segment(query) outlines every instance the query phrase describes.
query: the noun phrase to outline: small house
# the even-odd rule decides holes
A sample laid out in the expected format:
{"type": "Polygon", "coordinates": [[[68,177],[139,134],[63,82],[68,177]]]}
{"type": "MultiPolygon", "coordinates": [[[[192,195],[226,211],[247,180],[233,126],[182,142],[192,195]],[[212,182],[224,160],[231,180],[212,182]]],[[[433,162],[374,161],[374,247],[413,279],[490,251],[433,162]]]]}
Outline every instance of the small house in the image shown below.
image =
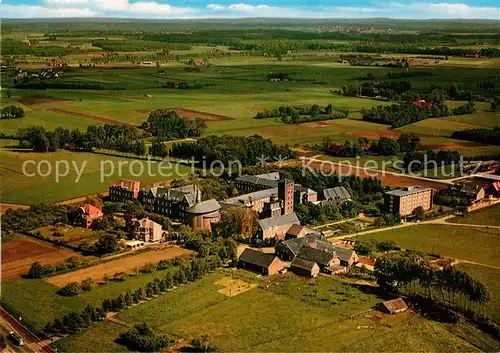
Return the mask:
{"type": "Polygon", "coordinates": [[[301,259],[316,263],[319,267],[321,272],[328,273],[332,272],[328,269],[334,265],[340,265],[334,253],[328,251],[307,247],[303,247],[300,251],[297,257],[301,259]]]}
{"type": "Polygon", "coordinates": [[[75,210],[68,214],[68,219],[70,223],[77,226],[81,226],[86,228],[90,228],[90,227],[94,221],[102,219],[104,216],[103,212],[98,208],[88,203],[79,207],[75,210]]]}
{"type": "Polygon", "coordinates": [[[301,276],[314,277],[315,277],[319,274],[320,270],[319,266],[314,262],[299,258],[295,258],[291,263],[290,266],[290,270],[294,273],[301,276]]]}
{"type": "Polygon", "coordinates": [[[262,252],[248,248],[243,251],[244,252],[240,255],[238,263],[238,267],[242,268],[265,275],[273,275],[275,274],[284,267],[284,264],[279,258],[272,254],[262,252]]]}
{"type": "Polygon", "coordinates": [[[390,314],[397,314],[405,311],[408,310],[408,306],[405,301],[401,298],[397,298],[392,300],[384,301],[381,305],[381,310],[390,314]]]}

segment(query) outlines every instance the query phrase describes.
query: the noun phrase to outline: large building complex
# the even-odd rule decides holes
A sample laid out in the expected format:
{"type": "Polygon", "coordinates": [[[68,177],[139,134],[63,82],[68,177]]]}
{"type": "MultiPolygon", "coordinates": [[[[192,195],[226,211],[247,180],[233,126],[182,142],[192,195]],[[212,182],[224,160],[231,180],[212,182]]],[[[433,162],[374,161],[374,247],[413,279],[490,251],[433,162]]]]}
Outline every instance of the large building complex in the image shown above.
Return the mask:
{"type": "Polygon", "coordinates": [[[122,180],[118,183],[110,186],[109,191],[109,197],[112,202],[124,202],[132,200],[138,198],[140,190],[141,183],[138,181],[126,180],[122,180]]]}
{"type": "Polygon", "coordinates": [[[415,209],[421,206],[426,211],[431,210],[433,203],[433,189],[419,186],[414,186],[412,187],[408,187],[391,191],[385,193],[384,198],[384,204],[387,211],[394,214],[398,214],[402,217],[411,216],[415,209]]]}

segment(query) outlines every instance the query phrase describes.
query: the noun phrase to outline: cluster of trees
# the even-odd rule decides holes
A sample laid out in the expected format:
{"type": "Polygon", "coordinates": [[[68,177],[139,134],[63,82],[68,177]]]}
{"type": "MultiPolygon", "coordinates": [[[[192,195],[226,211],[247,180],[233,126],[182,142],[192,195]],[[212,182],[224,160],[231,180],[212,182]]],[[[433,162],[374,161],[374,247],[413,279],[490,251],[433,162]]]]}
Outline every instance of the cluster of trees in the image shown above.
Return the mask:
{"type": "Polygon", "coordinates": [[[333,143],[332,139],[328,137],[324,139],[320,149],[326,153],[334,156],[349,157],[353,157],[368,154],[375,154],[387,156],[392,156],[397,154],[400,152],[414,152],[420,144],[421,139],[419,136],[412,134],[404,133],[397,139],[386,137],[380,137],[378,140],[371,142],[366,138],[361,138],[354,142],[348,141],[340,145],[333,143]]]}
{"type": "Polygon", "coordinates": [[[153,135],[162,140],[169,140],[195,137],[199,137],[207,127],[203,120],[192,120],[184,119],[174,111],[160,110],[155,110],[149,114],[146,124],[148,129],[152,131],[153,135]]]}
{"type": "Polygon", "coordinates": [[[374,97],[378,96],[383,97],[388,99],[392,99],[396,96],[403,93],[410,91],[412,87],[410,82],[406,81],[377,81],[368,79],[368,80],[359,84],[351,84],[342,86],[341,93],[345,96],[363,96],[374,97]]]}
{"type": "Polygon", "coordinates": [[[36,279],[48,277],[56,273],[64,271],[73,270],[78,268],[82,266],[86,262],[80,260],[76,257],[71,257],[66,260],[55,264],[51,264],[43,265],[39,262],[33,262],[26,276],[31,279],[36,279]]]}
{"type": "Polygon", "coordinates": [[[323,224],[329,221],[336,221],[345,218],[353,217],[359,214],[361,208],[357,202],[352,201],[348,201],[336,206],[336,203],[324,203],[316,205],[311,203],[307,204],[300,204],[296,207],[295,211],[302,224],[315,225],[323,224]]]}
{"type": "Polygon", "coordinates": [[[105,316],[106,312],[116,312],[165,292],[180,284],[192,282],[202,277],[206,274],[213,271],[221,265],[221,259],[217,256],[202,258],[192,258],[181,262],[177,269],[172,271],[168,271],[163,278],[156,278],[146,285],[139,288],[135,291],[128,291],[124,293],[120,293],[116,298],[103,300],[100,307],[87,306],[84,310],[78,313],[74,312],[46,324],[42,332],[47,336],[59,334],[67,334],[76,332],[83,328],[88,327],[92,322],[101,321],[105,316]]]}
{"type": "Polygon", "coordinates": [[[448,150],[441,150],[437,151],[431,150],[426,151],[418,152],[409,152],[404,155],[403,160],[403,166],[407,171],[412,172],[416,172],[422,170],[429,169],[433,169],[444,165],[448,165],[454,163],[459,163],[461,159],[461,155],[458,151],[448,150]]]}
{"type": "Polygon", "coordinates": [[[32,230],[38,228],[59,223],[67,223],[67,218],[68,206],[58,206],[50,204],[37,204],[35,205],[31,205],[29,209],[9,209],[2,215],[2,235],[4,239],[16,232],[27,232],[32,230]]]}
{"type": "Polygon", "coordinates": [[[57,57],[66,55],[71,54],[78,54],[83,51],[78,47],[68,46],[58,46],[54,45],[46,46],[37,46],[35,41],[30,46],[26,45],[23,41],[17,40],[10,38],[2,38],[1,42],[2,52],[3,55],[29,55],[49,57],[57,57]]]}
{"type": "Polygon", "coordinates": [[[257,113],[255,117],[256,119],[273,118],[280,118],[283,123],[299,123],[315,121],[338,119],[347,117],[349,112],[348,109],[334,107],[330,104],[323,108],[316,104],[309,106],[281,106],[275,109],[265,111],[257,113]]]}
{"type": "Polygon", "coordinates": [[[452,110],[447,107],[444,103],[440,104],[436,103],[431,106],[418,106],[407,101],[406,103],[383,106],[380,105],[367,110],[363,108],[361,112],[363,120],[390,125],[394,128],[400,127],[406,125],[428,118],[442,117],[454,114],[456,115],[469,114],[475,111],[475,106],[473,102],[469,102],[452,110]]]}
{"type": "Polygon", "coordinates": [[[400,214],[385,213],[383,213],[375,220],[374,225],[377,227],[387,227],[399,224],[401,223],[401,219],[399,215],[400,214]]]}
{"type": "Polygon", "coordinates": [[[166,335],[160,334],[151,328],[144,322],[135,325],[126,332],[121,334],[118,341],[124,345],[129,349],[133,351],[146,352],[158,352],[163,350],[174,343],[173,339],[166,335]]]}
{"type": "Polygon", "coordinates": [[[395,242],[390,240],[384,241],[379,241],[372,239],[368,240],[355,241],[354,249],[358,254],[370,256],[374,251],[381,252],[385,252],[393,250],[395,247],[395,242]]]}
{"type": "Polygon", "coordinates": [[[122,250],[121,244],[115,235],[111,234],[106,234],[108,235],[101,236],[96,242],[92,243],[83,242],[78,245],[78,250],[87,255],[93,254],[95,255],[102,256],[108,254],[114,253],[122,250]]]}
{"type": "MultiPolygon", "coordinates": [[[[201,89],[201,88],[213,86],[213,84],[211,83],[204,83],[206,84],[198,83],[189,83],[184,81],[180,82],[168,81],[163,86],[163,88],[176,89],[201,89]]],[[[189,67],[190,70],[198,70],[199,72],[200,68],[198,67],[189,67]]]]}
{"type": "Polygon", "coordinates": [[[473,129],[457,131],[454,132],[451,137],[457,139],[472,141],[483,143],[487,144],[500,145],[500,125],[494,127],[491,129],[484,128],[478,129],[473,129]]]}
{"type": "Polygon", "coordinates": [[[1,119],[10,119],[21,118],[25,116],[25,112],[24,112],[23,108],[12,105],[11,106],[7,106],[2,109],[1,108],[0,115],[1,119]]]}
{"type": "Polygon", "coordinates": [[[49,80],[35,79],[23,78],[25,79],[17,80],[16,81],[13,86],[15,88],[22,89],[37,90],[54,89],[77,90],[96,90],[113,89],[117,90],[118,88],[105,87],[105,86],[99,83],[81,82],[66,82],[49,80]]]}
{"type": "Polygon", "coordinates": [[[483,283],[469,274],[465,271],[452,266],[446,266],[442,270],[432,267],[430,263],[418,257],[387,256],[377,260],[375,264],[375,276],[380,287],[388,291],[412,295],[422,295],[428,299],[438,301],[450,307],[459,308],[464,310],[481,309],[492,298],[486,287],[483,283]]]}
{"type": "Polygon", "coordinates": [[[91,278],[86,278],[88,279],[83,280],[81,284],[77,282],[71,282],[67,284],[63,287],[57,291],[57,294],[64,296],[74,296],[78,295],[81,291],[90,291],[92,288],[94,282],[93,282],[91,278]]]}
{"type": "Polygon", "coordinates": [[[255,211],[241,207],[232,207],[228,209],[221,211],[221,217],[220,221],[212,226],[213,232],[225,238],[234,237],[234,238],[247,239],[255,234],[258,228],[258,216],[255,211]]]}
{"type": "Polygon", "coordinates": [[[90,151],[94,148],[100,148],[117,150],[123,152],[130,152],[142,155],[145,154],[146,148],[144,142],[138,139],[140,136],[138,128],[130,126],[106,124],[102,126],[89,125],[84,133],[76,129],[72,131],[59,127],[52,131],[47,130],[41,126],[35,126],[24,129],[19,129],[18,134],[20,147],[31,148],[37,152],[54,152],[61,148],[79,149],[81,150],[90,151]]]}
{"type": "Polygon", "coordinates": [[[192,158],[199,163],[205,161],[209,164],[215,161],[221,163],[225,166],[229,166],[237,160],[243,166],[252,165],[256,164],[264,158],[270,163],[278,158],[282,160],[296,158],[297,153],[293,151],[286,145],[279,146],[273,143],[270,139],[266,139],[259,135],[246,136],[214,135],[201,138],[194,142],[190,142],[174,144],[170,152],[170,157],[183,158],[188,159],[192,158]]]}

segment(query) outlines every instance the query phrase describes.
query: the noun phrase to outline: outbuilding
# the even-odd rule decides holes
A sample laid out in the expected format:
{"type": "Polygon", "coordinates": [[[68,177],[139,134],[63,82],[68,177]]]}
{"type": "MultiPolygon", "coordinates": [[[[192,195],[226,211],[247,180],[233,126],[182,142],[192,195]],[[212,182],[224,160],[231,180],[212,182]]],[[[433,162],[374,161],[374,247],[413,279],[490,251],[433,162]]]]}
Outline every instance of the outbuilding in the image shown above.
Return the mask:
{"type": "Polygon", "coordinates": [[[302,276],[316,277],[319,274],[320,270],[319,266],[314,262],[299,258],[295,258],[291,263],[290,266],[290,270],[296,274],[302,276]]]}
{"type": "Polygon", "coordinates": [[[401,298],[391,299],[393,300],[384,301],[381,305],[381,309],[386,312],[390,314],[397,314],[405,311],[408,310],[408,306],[405,301],[401,298]]]}
{"type": "Polygon", "coordinates": [[[275,274],[284,267],[284,264],[277,256],[248,248],[243,251],[239,258],[238,265],[241,268],[247,269],[251,271],[257,272],[263,275],[273,275],[275,274]]]}

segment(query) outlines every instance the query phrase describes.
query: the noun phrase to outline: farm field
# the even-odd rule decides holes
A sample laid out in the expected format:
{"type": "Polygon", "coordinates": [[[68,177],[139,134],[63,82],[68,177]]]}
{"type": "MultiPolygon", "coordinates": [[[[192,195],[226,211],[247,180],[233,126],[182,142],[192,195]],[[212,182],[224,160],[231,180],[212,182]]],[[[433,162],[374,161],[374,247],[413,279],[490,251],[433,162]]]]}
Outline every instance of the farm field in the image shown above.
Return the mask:
{"type": "Polygon", "coordinates": [[[46,280],[51,284],[58,287],[62,287],[71,282],[80,282],[87,278],[91,278],[95,282],[101,282],[106,276],[111,277],[116,273],[122,273],[133,274],[135,268],[139,268],[149,263],[155,264],[162,260],[170,260],[176,257],[185,256],[194,254],[194,252],[179,247],[169,246],[158,246],[160,247],[135,255],[129,256],[90,267],[50,277],[46,280]]]}
{"type": "Polygon", "coordinates": [[[352,239],[359,240],[365,240],[374,239],[379,241],[388,240],[393,240],[401,248],[432,253],[480,263],[493,266],[500,266],[500,262],[497,249],[500,245],[500,230],[496,229],[490,229],[467,227],[440,225],[418,225],[397,229],[383,231],[359,236],[352,239]]]}
{"type": "Polygon", "coordinates": [[[437,323],[425,320],[410,313],[397,317],[390,317],[374,311],[349,320],[348,314],[366,310],[382,300],[375,295],[324,277],[309,281],[290,277],[266,281],[258,287],[230,297],[221,294],[217,281],[221,278],[221,274],[211,275],[144,304],[121,312],[117,317],[129,323],[146,321],[163,332],[189,338],[207,334],[220,350],[257,351],[291,351],[299,349],[303,351],[340,351],[351,350],[353,346],[360,350],[392,349],[396,350],[455,351],[475,350],[465,342],[449,333],[437,323]],[[403,334],[407,339],[398,340],[392,339],[403,334]],[[298,325],[303,328],[297,333],[295,329],[298,325]],[[356,327],[367,327],[363,331],[356,327]],[[263,315],[269,319],[262,320],[263,315]]]}
{"type": "Polygon", "coordinates": [[[500,205],[494,205],[496,206],[489,207],[475,211],[475,212],[468,213],[462,217],[455,217],[447,221],[451,223],[464,224],[476,224],[483,225],[500,226],[500,205]]]}
{"type": "MultiPolygon", "coordinates": [[[[141,181],[165,181],[183,175],[190,175],[190,169],[182,164],[163,164],[162,175],[158,169],[158,163],[151,165],[152,174],[148,173],[147,161],[137,161],[127,158],[80,152],[73,152],[62,150],[48,154],[38,153],[0,150],[0,181],[2,185],[2,192],[0,201],[7,203],[27,204],[35,202],[56,202],[106,191],[110,185],[122,178],[134,178],[134,175],[138,175],[141,181]],[[66,176],[61,176],[59,181],[56,180],[55,168],[58,161],[67,162],[70,167],[66,176]],[[23,174],[23,164],[27,161],[33,161],[26,164],[25,170],[28,175],[23,174]],[[78,173],[76,169],[82,171],[80,179],[76,182],[78,173]],[[41,161],[41,173],[37,173],[37,167],[41,161]],[[50,164],[50,173],[47,165],[50,164]]],[[[61,164],[61,174],[66,171],[65,167],[61,164]]]]}
{"type": "Polygon", "coordinates": [[[9,242],[2,244],[2,280],[18,278],[22,275],[27,273],[32,263],[37,261],[44,265],[61,262],[71,257],[82,257],[79,253],[61,247],[55,246],[46,242],[32,238],[23,235],[19,235],[9,242]]]}

